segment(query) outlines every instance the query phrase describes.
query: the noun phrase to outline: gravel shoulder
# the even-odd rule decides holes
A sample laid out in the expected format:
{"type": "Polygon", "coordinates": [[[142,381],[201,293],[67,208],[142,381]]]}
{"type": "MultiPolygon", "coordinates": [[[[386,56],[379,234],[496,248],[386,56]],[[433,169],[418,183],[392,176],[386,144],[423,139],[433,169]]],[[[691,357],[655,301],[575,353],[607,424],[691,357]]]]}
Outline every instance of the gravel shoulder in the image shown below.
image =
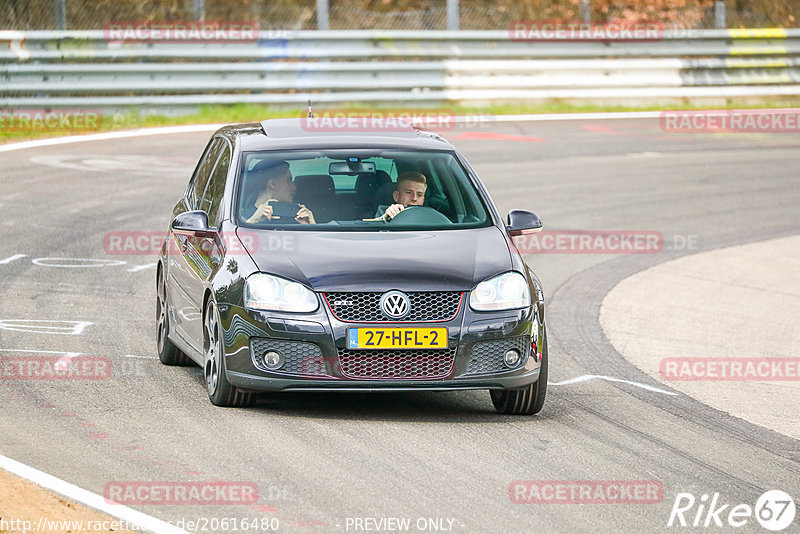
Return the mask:
{"type": "Polygon", "coordinates": [[[0,468],[0,534],[14,534],[26,532],[39,532],[43,533],[60,532],[104,533],[109,532],[130,532],[121,528],[123,526],[121,521],[59,496],[27,480],[18,477],[0,468]]]}

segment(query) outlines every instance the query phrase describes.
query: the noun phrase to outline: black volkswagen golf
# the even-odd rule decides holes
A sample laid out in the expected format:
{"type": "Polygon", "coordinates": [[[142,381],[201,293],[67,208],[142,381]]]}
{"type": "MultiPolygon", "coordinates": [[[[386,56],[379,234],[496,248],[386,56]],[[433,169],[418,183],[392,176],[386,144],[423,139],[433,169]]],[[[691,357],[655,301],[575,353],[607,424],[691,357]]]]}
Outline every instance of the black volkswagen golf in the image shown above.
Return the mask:
{"type": "Polygon", "coordinates": [[[386,391],[487,389],[497,411],[506,414],[538,414],[546,397],[548,359],[542,285],[516,249],[511,237],[541,230],[541,220],[531,212],[512,209],[504,223],[481,180],[456,148],[438,135],[401,122],[378,125],[366,118],[335,127],[321,119],[279,119],[221,128],[212,136],[180,201],[176,204],[157,268],[157,346],[161,362],[169,366],[195,362],[203,368],[209,398],[216,406],[246,406],[258,391],[386,391]]]}

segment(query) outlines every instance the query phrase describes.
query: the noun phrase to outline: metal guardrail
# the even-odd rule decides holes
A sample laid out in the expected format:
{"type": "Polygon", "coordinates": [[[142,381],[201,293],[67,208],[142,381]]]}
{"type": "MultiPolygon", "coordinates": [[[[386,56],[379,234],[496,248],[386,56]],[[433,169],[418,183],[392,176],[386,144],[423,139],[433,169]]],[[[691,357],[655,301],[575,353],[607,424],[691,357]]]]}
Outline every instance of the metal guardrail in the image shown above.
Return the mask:
{"type": "Polygon", "coordinates": [[[252,42],[179,42],[155,39],[112,42],[104,31],[24,32],[0,31],[0,104],[4,107],[94,107],[117,110],[130,106],[173,108],[244,102],[278,104],[301,103],[311,94],[316,102],[419,102],[560,99],[646,99],[800,95],[800,30],[765,29],[757,30],[708,30],[666,31],[653,38],[590,41],[569,39],[517,41],[505,31],[414,31],[262,32],[252,42]]]}

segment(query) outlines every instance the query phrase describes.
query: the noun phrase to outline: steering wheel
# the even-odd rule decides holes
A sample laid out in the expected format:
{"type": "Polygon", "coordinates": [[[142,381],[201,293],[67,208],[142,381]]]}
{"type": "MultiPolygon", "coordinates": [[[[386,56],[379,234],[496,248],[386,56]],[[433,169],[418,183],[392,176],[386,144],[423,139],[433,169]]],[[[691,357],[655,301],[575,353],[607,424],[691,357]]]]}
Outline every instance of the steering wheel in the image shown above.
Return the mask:
{"type": "Polygon", "coordinates": [[[429,225],[433,226],[453,223],[447,217],[435,209],[427,206],[423,206],[413,205],[406,208],[389,221],[389,224],[424,225],[429,225]]]}

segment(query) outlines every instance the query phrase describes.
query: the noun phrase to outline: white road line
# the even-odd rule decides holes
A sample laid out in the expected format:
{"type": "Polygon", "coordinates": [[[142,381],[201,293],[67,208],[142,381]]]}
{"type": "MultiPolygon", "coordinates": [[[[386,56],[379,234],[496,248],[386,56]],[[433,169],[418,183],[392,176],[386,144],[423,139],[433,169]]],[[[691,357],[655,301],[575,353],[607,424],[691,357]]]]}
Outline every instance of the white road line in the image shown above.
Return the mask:
{"type": "Polygon", "coordinates": [[[79,135],[53,138],[0,145],[0,152],[5,152],[40,147],[90,141],[108,140],[143,136],[212,131],[224,126],[223,124],[213,125],[206,124],[204,125],[190,125],[120,131],[85,135],[79,135]]]}
{"type": "Polygon", "coordinates": [[[126,522],[142,530],[159,534],[187,534],[185,531],[158,519],[123,505],[108,501],[103,497],[48,474],[4,456],[0,455],[0,467],[20,477],[30,481],[44,488],[94,509],[126,522]]]}
{"type": "Polygon", "coordinates": [[[50,351],[42,350],[16,349],[0,348],[0,353],[5,352],[19,352],[39,354],[50,354],[63,355],[67,357],[74,357],[82,355],[84,353],[78,352],[50,351]]]}
{"type": "Polygon", "coordinates": [[[120,260],[94,259],[86,258],[69,258],[52,257],[48,258],[36,258],[32,260],[32,263],[39,266],[66,268],[92,268],[114,266],[125,265],[127,262],[120,260]]]}
{"type": "Polygon", "coordinates": [[[652,158],[656,158],[663,157],[663,153],[657,152],[649,152],[645,151],[647,152],[628,153],[623,156],[625,157],[633,159],[652,158]]]}
{"type": "MultiPolygon", "coordinates": [[[[86,353],[78,352],[55,351],[43,350],[19,349],[14,349],[0,348],[0,355],[4,352],[19,352],[37,354],[46,354],[61,355],[66,358],[70,358],[80,356],[86,353]]],[[[120,356],[126,358],[149,359],[159,359],[155,356],[149,356],[126,354],[120,356]]]]}
{"type": "Polygon", "coordinates": [[[8,264],[16,260],[23,258],[27,256],[26,254],[16,254],[2,260],[0,260],[0,264],[8,264]]]}
{"type": "Polygon", "coordinates": [[[33,333],[76,335],[81,335],[85,329],[95,323],[87,321],[47,320],[39,320],[5,319],[0,321],[0,330],[16,331],[20,332],[33,333]],[[56,323],[71,325],[69,326],[55,326],[56,323]]]}
{"type": "Polygon", "coordinates": [[[596,379],[612,382],[624,383],[650,391],[672,396],[676,396],[679,394],[656,388],[656,387],[641,383],[602,375],[582,375],[577,377],[560,382],[548,382],[548,386],[560,386],[584,382],[596,379]]]}
{"type": "Polygon", "coordinates": [[[146,264],[133,267],[129,269],[126,270],[129,272],[135,272],[156,267],[157,266],[156,262],[151,264],[146,264]]]}
{"type": "MultiPolygon", "coordinates": [[[[72,143],[118,139],[143,136],[201,132],[217,130],[225,124],[202,124],[140,129],[51,138],[0,145],[0,152],[4,152],[72,143]]],[[[455,117],[455,123],[473,123],[478,115],[481,121],[492,122],[512,122],[586,120],[635,119],[660,117],[661,111],[649,111],[645,112],[614,112],[582,113],[540,114],[499,115],[485,115],[476,114],[455,117]]]]}
{"type": "Polygon", "coordinates": [[[472,115],[456,116],[454,122],[459,123],[475,123],[480,119],[482,125],[493,122],[535,122],[552,121],[575,120],[601,120],[626,119],[660,118],[662,111],[633,111],[631,112],[608,112],[586,113],[523,114],[513,115],[482,115],[478,113],[472,115]]]}

